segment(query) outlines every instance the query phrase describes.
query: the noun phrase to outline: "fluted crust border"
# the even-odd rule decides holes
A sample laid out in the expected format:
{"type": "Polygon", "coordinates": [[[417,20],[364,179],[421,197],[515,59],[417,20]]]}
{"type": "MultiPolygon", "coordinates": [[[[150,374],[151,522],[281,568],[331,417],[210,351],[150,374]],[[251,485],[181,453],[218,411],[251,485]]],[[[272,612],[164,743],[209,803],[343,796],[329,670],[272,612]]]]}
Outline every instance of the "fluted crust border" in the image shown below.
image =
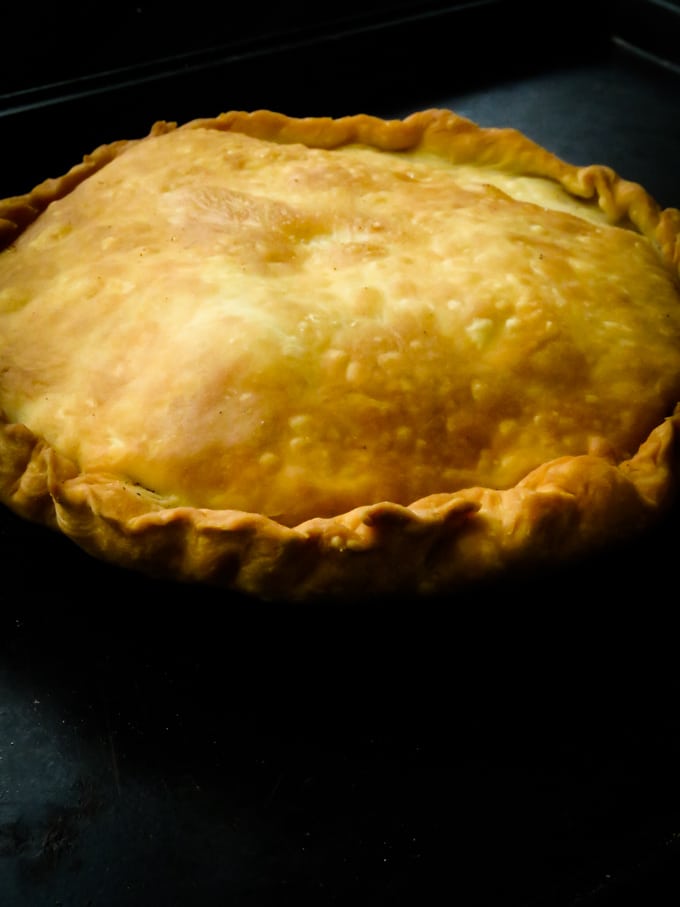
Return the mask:
{"type": "MultiPolygon", "coordinates": [[[[460,583],[493,576],[510,567],[557,563],[642,531],[657,519],[675,497],[680,464],[680,407],[653,430],[631,459],[618,463],[596,453],[558,458],[535,469],[514,487],[503,491],[479,487],[425,497],[406,506],[385,502],[359,507],[344,514],[287,527],[261,515],[230,510],[219,511],[188,507],[166,508],[147,490],[110,475],[86,474],[26,428],[0,417],[0,501],[19,515],[62,532],[95,557],[159,577],[211,584],[267,599],[304,600],[402,592],[424,595],[446,591],[460,583]]],[[[650,239],[671,271],[680,277],[680,210],[662,210],[641,186],[623,179],[605,165],[579,167],[567,164],[514,129],[483,128],[447,110],[424,110],[401,120],[387,121],[363,114],[341,118],[293,118],[266,110],[250,112],[235,111],[182,124],[156,122],[149,136],[177,129],[205,128],[240,132],[263,139],[331,148],[354,142],[392,151],[420,148],[459,163],[484,163],[520,174],[546,177],[559,183],[571,194],[600,205],[612,222],[635,229],[650,239]]],[[[0,249],[8,246],[54,200],[65,195],[141,139],[104,144],[61,177],[47,180],[26,194],[0,201],[0,249]]]]}

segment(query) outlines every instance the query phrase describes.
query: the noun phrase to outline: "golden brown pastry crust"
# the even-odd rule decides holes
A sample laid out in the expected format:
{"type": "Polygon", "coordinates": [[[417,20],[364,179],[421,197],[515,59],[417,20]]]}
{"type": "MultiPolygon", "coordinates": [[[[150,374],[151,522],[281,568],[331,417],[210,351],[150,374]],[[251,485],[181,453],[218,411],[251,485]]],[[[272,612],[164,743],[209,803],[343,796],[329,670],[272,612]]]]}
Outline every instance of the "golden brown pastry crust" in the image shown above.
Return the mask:
{"type": "MultiPolygon", "coordinates": [[[[637,442],[617,447],[594,431],[585,448],[541,457],[507,487],[483,487],[477,481],[394,503],[381,499],[316,516],[293,514],[287,522],[244,509],[198,505],[181,493],[174,497],[135,479],[126,469],[84,468],[77,458],[9,417],[0,425],[0,500],[21,515],[59,529],[92,554],[118,564],[175,579],[213,583],[267,598],[301,599],[413,591],[422,595],[447,590],[461,582],[490,576],[507,567],[549,563],[590,551],[647,526],[672,500],[677,479],[680,411],[677,407],[680,367],[675,357],[677,334],[662,331],[661,348],[672,370],[651,423],[636,422],[637,442]]],[[[680,260],[680,211],[659,208],[644,189],[602,166],[576,167],[565,163],[514,130],[483,129],[449,111],[418,112],[404,121],[386,121],[363,115],[334,120],[326,118],[294,119],[268,111],[236,112],[183,125],[155,124],[151,137],[194,131],[224,132],[273,143],[323,149],[362,147],[388,152],[417,152],[419,160],[484,169],[485,178],[493,172],[549,181],[571,198],[585,201],[583,219],[622,228],[621,240],[644,239],[643,255],[657,255],[667,301],[658,318],[668,317],[669,306],[680,302],[677,283],[680,260]]],[[[102,146],[63,177],[47,181],[26,195],[0,202],[0,247],[11,256],[16,242],[55,200],[65,198],[113,161],[141,145],[145,139],[102,146]]],[[[468,335],[472,343],[482,343],[490,318],[475,318],[468,335]]],[[[0,407],[15,406],[12,385],[0,386],[0,407]]]]}

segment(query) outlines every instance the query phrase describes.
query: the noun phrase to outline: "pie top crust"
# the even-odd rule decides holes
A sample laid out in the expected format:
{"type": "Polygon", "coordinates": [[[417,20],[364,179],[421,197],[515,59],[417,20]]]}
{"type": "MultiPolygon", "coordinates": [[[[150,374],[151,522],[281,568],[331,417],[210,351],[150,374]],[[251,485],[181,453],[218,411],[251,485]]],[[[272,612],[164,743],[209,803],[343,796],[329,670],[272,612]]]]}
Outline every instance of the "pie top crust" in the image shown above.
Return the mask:
{"type": "Polygon", "coordinates": [[[146,138],[103,145],[65,175],[0,205],[0,501],[27,518],[56,527],[97,557],[162,576],[213,583],[267,598],[300,599],[398,591],[438,592],[511,566],[539,564],[587,552],[655,519],[673,497],[678,468],[676,437],[680,423],[680,211],[660,208],[644,189],[603,166],[570,166],[512,129],[484,129],[449,111],[428,110],[394,122],[367,116],[295,119],[268,111],[234,112],[177,126],[158,122],[146,138]]]}

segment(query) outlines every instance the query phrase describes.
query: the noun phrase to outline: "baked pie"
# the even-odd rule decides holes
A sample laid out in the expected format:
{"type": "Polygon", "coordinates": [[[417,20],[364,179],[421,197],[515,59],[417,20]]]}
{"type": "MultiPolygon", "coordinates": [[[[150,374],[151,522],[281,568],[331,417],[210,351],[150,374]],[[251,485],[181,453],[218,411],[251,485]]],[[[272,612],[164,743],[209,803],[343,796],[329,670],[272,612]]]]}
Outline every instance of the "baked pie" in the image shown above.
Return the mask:
{"type": "Polygon", "coordinates": [[[571,166],[515,130],[483,128],[448,110],[427,110],[390,122],[366,115],[298,119],[261,109],[176,124],[158,122],[145,138],[102,145],[64,175],[0,203],[0,502],[21,516],[57,529],[97,558],[156,576],[219,585],[266,599],[299,600],[401,592],[436,594],[509,569],[561,562],[643,530],[672,502],[679,469],[680,387],[680,210],[661,208],[644,189],[603,166],[571,166]]]}

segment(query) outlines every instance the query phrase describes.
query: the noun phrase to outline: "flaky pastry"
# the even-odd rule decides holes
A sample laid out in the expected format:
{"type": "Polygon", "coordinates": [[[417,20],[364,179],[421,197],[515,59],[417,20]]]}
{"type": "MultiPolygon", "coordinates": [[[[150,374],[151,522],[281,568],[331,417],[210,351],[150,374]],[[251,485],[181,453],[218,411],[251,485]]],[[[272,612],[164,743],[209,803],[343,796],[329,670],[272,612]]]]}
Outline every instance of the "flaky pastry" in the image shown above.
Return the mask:
{"type": "Polygon", "coordinates": [[[608,167],[568,165],[515,130],[482,128],[447,110],[427,110],[393,122],[366,115],[296,119],[262,109],[176,124],[157,123],[147,137],[101,146],[66,174],[0,204],[0,502],[24,517],[59,530],[97,558],[162,577],[214,584],[268,599],[298,600],[396,592],[436,593],[512,568],[561,562],[645,529],[671,503],[677,478],[680,386],[680,211],[660,208],[640,185],[624,180],[608,167]]]}

